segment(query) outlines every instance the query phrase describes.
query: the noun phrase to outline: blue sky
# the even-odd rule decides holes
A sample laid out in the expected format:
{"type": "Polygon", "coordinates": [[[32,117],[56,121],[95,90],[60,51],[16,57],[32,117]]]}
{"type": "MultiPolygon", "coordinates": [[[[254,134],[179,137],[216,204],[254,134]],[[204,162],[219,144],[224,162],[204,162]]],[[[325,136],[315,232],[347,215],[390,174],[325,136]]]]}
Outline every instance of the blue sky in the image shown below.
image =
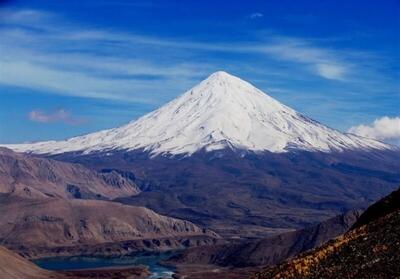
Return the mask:
{"type": "Polygon", "coordinates": [[[329,126],[345,131],[351,128],[365,135],[380,133],[376,138],[385,139],[383,135],[390,134],[389,139],[400,139],[400,102],[399,61],[400,1],[285,1],[126,1],[122,0],[110,1],[101,0],[71,1],[25,1],[0,1],[0,143],[8,143],[56,139],[61,139],[123,124],[154,109],[188,89],[217,70],[223,70],[247,80],[285,104],[329,126]]]}

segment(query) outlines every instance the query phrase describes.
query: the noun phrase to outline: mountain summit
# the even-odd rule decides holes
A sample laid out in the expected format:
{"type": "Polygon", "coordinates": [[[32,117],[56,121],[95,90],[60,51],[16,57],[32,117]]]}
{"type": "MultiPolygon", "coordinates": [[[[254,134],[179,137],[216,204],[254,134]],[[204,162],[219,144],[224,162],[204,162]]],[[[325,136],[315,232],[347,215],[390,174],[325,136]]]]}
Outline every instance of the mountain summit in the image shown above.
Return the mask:
{"type": "Polygon", "coordinates": [[[285,152],[295,149],[330,152],[351,149],[384,149],[390,147],[377,141],[339,132],[306,117],[277,101],[247,82],[220,70],[214,73],[202,82],[180,96],[156,110],[142,117],[123,126],[61,141],[51,141],[28,144],[7,145],[7,147],[20,151],[47,154],[56,154],[75,151],[86,153],[98,151],[121,150],[137,150],[142,149],[149,152],[153,155],[164,154],[184,154],[189,155],[201,150],[207,151],[230,148],[258,151],[285,152]]]}

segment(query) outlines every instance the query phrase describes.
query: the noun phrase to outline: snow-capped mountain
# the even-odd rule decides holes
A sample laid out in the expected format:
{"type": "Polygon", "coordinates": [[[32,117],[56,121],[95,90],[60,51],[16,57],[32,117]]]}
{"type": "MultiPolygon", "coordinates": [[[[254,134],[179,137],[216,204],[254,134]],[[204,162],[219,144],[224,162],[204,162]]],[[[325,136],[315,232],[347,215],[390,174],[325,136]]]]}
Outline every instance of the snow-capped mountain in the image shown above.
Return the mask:
{"type": "Polygon", "coordinates": [[[162,154],[185,154],[189,155],[203,149],[207,151],[222,149],[228,147],[255,151],[286,152],[293,149],[316,151],[339,151],[347,149],[385,149],[390,147],[380,142],[371,139],[363,138],[350,134],[345,134],[325,126],[304,116],[274,99],[269,96],[249,83],[225,72],[220,71],[213,74],[196,86],[160,108],[142,117],[123,126],[72,138],[62,141],[49,141],[30,144],[22,144],[8,145],[9,148],[19,151],[46,154],[56,154],[75,151],[81,152],[85,154],[98,151],[117,150],[135,150],[142,149],[149,152],[153,155],[162,154]]]}

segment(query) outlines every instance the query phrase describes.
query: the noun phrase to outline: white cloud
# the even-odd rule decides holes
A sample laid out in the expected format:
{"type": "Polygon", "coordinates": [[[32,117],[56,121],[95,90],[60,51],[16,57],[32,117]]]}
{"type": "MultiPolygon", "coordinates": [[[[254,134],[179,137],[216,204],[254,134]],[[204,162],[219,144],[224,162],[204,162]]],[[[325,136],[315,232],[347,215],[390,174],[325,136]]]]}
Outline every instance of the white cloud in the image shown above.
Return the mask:
{"type": "Polygon", "coordinates": [[[391,143],[400,144],[400,117],[394,117],[392,118],[385,116],[377,119],[371,123],[366,125],[360,125],[351,127],[347,132],[355,134],[365,137],[373,138],[391,143]]]}
{"type": "Polygon", "coordinates": [[[341,65],[329,64],[321,63],[323,64],[316,64],[316,69],[319,75],[320,75],[325,78],[329,79],[338,80],[343,80],[344,76],[346,72],[345,68],[342,66],[341,65]]]}
{"type": "Polygon", "coordinates": [[[61,108],[54,111],[50,113],[47,113],[41,110],[33,110],[28,113],[28,119],[35,122],[46,123],[61,122],[70,125],[76,125],[81,124],[85,122],[85,119],[81,118],[72,117],[70,113],[66,110],[61,108]]]}
{"type": "Polygon", "coordinates": [[[259,12],[256,12],[251,14],[248,16],[252,19],[262,18],[264,15],[263,14],[259,12]]]}

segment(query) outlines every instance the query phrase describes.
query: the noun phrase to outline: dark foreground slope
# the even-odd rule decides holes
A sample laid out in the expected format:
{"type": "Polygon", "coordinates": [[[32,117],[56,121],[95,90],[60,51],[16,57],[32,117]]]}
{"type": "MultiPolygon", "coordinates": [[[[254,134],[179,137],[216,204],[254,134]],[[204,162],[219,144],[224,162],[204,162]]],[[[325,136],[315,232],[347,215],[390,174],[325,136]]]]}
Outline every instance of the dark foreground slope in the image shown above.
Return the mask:
{"type": "Polygon", "coordinates": [[[375,203],[369,207],[364,212],[353,226],[353,229],[357,228],[370,223],[376,220],[400,209],[400,189],[391,193],[391,194],[375,203]]]}
{"type": "Polygon", "coordinates": [[[258,279],[277,278],[399,278],[400,274],[400,205],[399,194],[400,190],[398,190],[372,206],[361,216],[359,221],[354,226],[354,228],[345,234],[315,249],[300,255],[294,259],[277,266],[265,269],[253,277],[258,279]]]}

